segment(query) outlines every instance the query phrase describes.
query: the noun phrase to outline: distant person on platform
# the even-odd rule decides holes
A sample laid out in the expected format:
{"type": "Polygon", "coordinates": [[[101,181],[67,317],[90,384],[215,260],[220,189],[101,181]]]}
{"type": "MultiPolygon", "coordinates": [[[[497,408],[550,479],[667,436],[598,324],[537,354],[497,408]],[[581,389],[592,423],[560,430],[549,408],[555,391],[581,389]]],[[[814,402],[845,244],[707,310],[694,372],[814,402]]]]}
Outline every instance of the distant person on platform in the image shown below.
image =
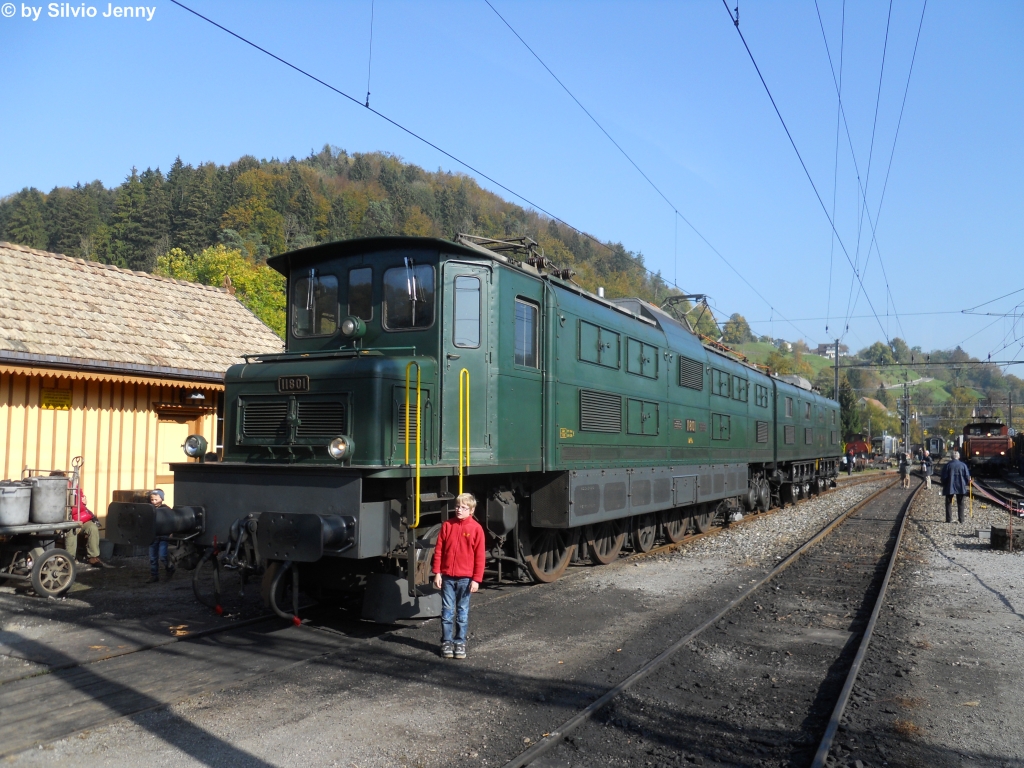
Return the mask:
{"type": "Polygon", "coordinates": [[[909,489],[909,464],[908,455],[904,452],[900,452],[898,456],[898,470],[901,483],[901,488],[909,489]]]}
{"type": "Polygon", "coordinates": [[[847,472],[848,476],[852,475],[855,459],[855,455],[852,448],[848,450],[846,458],[847,460],[847,472]]]}
{"type": "Polygon", "coordinates": [[[960,460],[960,452],[954,451],[950,462],[946,464],[942,471],[941,478],[942,487],[945,498],[945,505],[946,523],[953,523],[952,510],[952,500],[955,495],[957,502],[959,523],[965,523],[964,497],[968,492],[971,481],[970,473],[966,464],[960,460]]]}
{"type": "Polygon", "coordinates": [[[925,483],[925,487],[930,490],[931,486],[931,479],[934,469],[933,461],[928,450],[924,450],[921,462],[921,468],[925,483]]]}
{"type": "MultiPolygon", "coordinates": [[[[159,582],[159,565],[161,560],[164,564],[166,575],[166,580],[170,581],[176,568],[169,562],[168,553],[168,540],[164,537],[157,537],[150,545],[149,549],[150,567],[151,574],[149,582],[154,583],[159,582]]],[[[156,508],[164,507],[165,492],[160,489],[155,489],[149,492],[149,503],[156,508]]]]}

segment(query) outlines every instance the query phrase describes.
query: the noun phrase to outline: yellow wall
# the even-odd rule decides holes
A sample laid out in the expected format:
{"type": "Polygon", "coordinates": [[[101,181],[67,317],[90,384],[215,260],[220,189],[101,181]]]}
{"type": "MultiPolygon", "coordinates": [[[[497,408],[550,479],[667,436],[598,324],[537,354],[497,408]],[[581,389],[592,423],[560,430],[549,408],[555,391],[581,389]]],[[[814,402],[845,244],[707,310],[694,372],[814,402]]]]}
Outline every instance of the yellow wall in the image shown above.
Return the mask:
{"type": "MultiPolygon", "coordinates": [[[[173,503],[173,478],[167,464],[187,460],[179,447],[189,433],[203,433],[213,451],[216,444],[216,413],[197,416],[195,412],[180,413],[171,406],[159,407],[158,403],[178,403],[183,386],[172,382],[155,380],[151,384],[139,379],[120,381],[74,378],[57,370],[29,373],[0,372],[0,479],[20,479],[23,468],[70,470],[73,457],[83,456],[81,484],[91,510],[102,518],[115,490],[164,488],[168,503],[173,503]],[[42,388],[70,390],[71,402],[69,410],[54,410],[41,407],[42,388]]],[[[217,387],[201,389],[210,405],[216,404],[217,387]]]]}

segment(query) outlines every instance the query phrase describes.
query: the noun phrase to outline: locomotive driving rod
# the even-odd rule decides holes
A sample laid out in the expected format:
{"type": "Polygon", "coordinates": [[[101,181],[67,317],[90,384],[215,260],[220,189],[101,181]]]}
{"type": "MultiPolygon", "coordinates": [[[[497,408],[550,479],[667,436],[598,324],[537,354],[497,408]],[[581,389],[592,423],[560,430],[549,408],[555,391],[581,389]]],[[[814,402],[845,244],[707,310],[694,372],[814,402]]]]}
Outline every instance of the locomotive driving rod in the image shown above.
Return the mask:
{"type": "Polygon", "coordinates": [[[898,479],[894,478],[891,482],[854,505],[820,530],[817,534],[788,556],[771,571],[759,579],[710,618],[688,634],[675,642],[588,706],[508,763],[502,768],[524,768],[552,749],[566,736],[602,709],[622,692],[644,679],[682,648],[734,609],[765,584],[778,576],[812,547],[824,538],[849,517],[895,485],[898,479]]]}

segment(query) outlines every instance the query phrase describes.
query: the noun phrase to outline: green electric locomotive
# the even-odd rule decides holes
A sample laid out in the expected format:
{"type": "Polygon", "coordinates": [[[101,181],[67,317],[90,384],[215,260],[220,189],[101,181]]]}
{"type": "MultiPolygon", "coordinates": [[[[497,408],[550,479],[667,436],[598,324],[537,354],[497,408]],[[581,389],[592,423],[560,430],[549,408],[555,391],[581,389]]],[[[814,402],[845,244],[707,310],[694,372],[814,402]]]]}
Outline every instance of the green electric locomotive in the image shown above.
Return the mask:
{"type": "MultiPolygon", "coordinates": [[[[277,612],[288,616],[296,610],[283,604],[287,588],[312,594],[369,582],[368,601],[401,605],[382,612],[392,616],[425,611],[430,554],[436,533],[460,490],[478,498],[477,515],[487,531],[492,569],[540,581],[556,580],[575,558],[610,563],[629,539],[634,549],[648,551],[659,535],[676,542],[692,530],[705,531],[717,515],[735,516],[822,491],[839,474],[839,405],[802,386],[770,375],[703,344],[690,328],[657,307],[637,299],[607,299],[582,289],[526,241],[504,242],[459,235],[456,242],[427,238],[383,237],[327,244],[272,257],[268,263],[287,277],[288,315],[287,352],[250,357],[226,373],[222,460],[174,464],[176,508],[167,511],[138,504],[111,504],[108,526],[115,541],[142,544],[161,534],[183,543],[199,557],[264,575],[264,593],[277,612]]],[[[197,458],[206,452],[201,438],[189,438],[184,450],[197,458]]]]}

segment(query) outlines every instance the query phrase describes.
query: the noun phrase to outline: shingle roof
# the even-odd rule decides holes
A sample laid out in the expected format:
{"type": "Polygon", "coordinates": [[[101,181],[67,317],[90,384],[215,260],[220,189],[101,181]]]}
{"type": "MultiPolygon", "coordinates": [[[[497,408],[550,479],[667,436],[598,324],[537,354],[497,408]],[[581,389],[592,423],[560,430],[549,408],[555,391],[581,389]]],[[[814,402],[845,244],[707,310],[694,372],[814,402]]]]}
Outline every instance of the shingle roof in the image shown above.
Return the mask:
{"type": "Polygon", "coordinates": [[[40,362],[63,360],[117,370],[220,379],[229,366],[242,361],[241,354],[283,351],[283,341],[224,289],[167,278],[0,242],[0,358],[40,362]]]}

